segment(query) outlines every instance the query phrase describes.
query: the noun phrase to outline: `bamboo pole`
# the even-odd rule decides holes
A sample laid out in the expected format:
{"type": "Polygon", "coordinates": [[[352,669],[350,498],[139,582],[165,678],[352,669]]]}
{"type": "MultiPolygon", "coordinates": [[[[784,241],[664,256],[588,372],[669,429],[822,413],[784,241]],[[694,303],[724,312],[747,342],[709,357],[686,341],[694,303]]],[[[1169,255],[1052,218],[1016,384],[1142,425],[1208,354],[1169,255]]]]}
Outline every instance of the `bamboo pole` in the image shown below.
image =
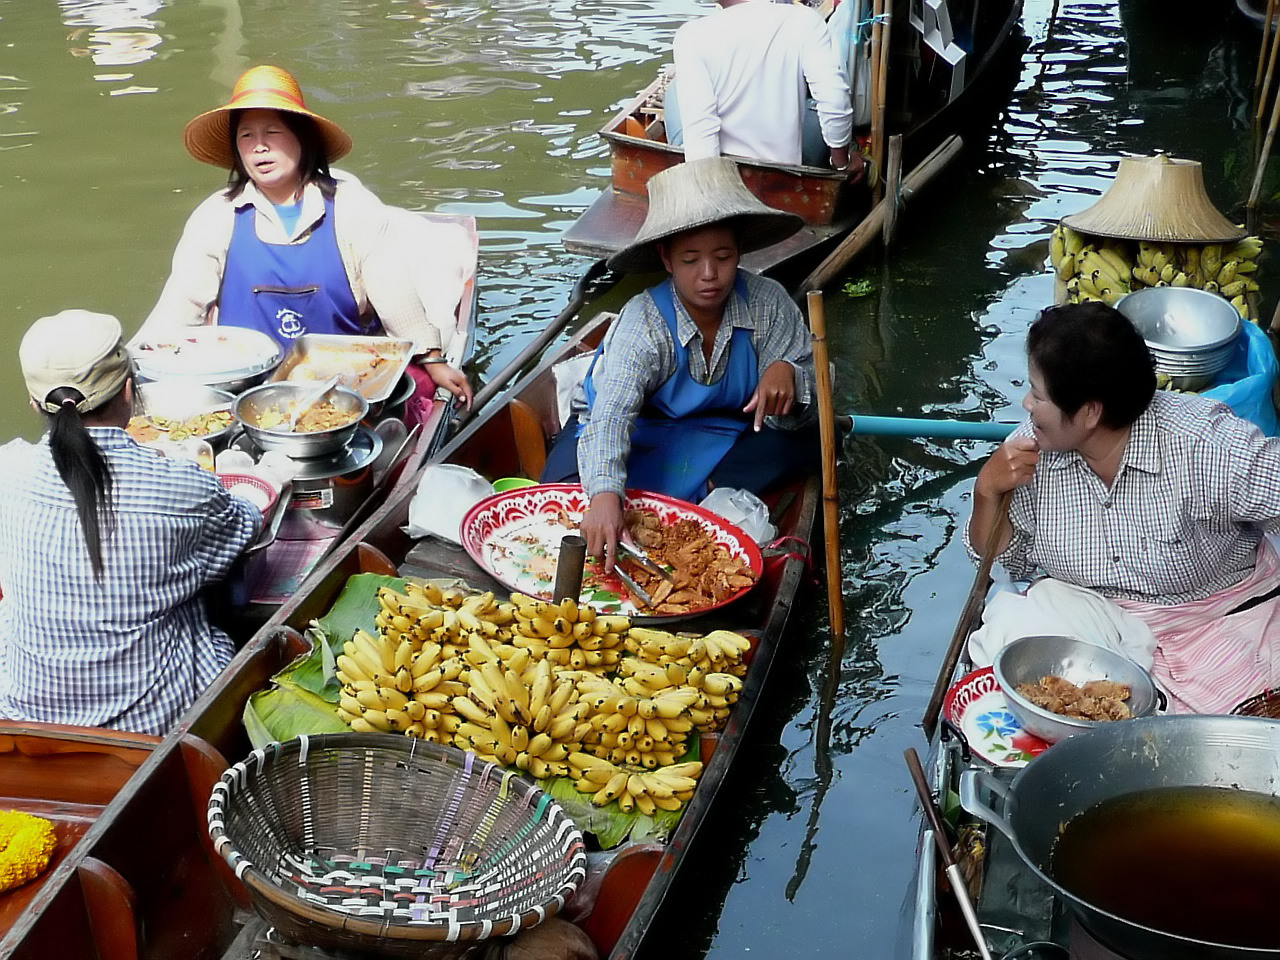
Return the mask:
{"type": "MultiPolygon", "coordinates": [[[[1256,167],[1254,179],[1246,207],[1247,230],[1251,234],[1257,234],[1257,210],[1263,181],[1276,134],[1277,126],[1280,122],[1280,95],[1274,101],[1268,126],[1256,167]]],[[[1280,30],[1275,35],[1280,38],[1280,30]]]]}
{"type": "Polygon", "coordinates": [[[1272,19],[1276,12],[1276,0],[1268,0],[1266,21],[1264,25],[1263,39],[1260,48],[1254,95],[1255,106],[1254,117],[1254,129],[1257,130],[1266,112],[1280,41],[1280,30],[1271,32],[1272,19]],[[1268,51],[1267,33],[1271,33],[1268,51]],[[1264,58],[1266,62],[1265,73],[1263,67],[1264,58]]]}
{"type": "Polygon", "coordinates": [[[901,196],[902,135],[896,134],[889,138],[885,185],[885,200],[886,204],[884,224],[882,233],[883,243],[887,249],[894,243],[901,196]]]}
{"type": "Polygon", "coordinates": [[[1264,70],[1264,66],[1267,56],[1271,35],[1272,21],[1276,0],[1268,0],[1265,20],[1263,26],[1255,75],[1253,94],[1253,101],[1256,112],[1264,70]]]}
{"type": "Polygon", "coordinates": [[[823,296],[821,290],[810,290],[807,294],[808,311],[813,349],[821,444],[827,584],[832,636],[832,645],[829,663],[829,674],[838,674],[843,657],[844,643],[844,611],[839,536],[839,501],[837,469],[835,420],[829,355],[826,336],[823,296]]]}
{"type": "Polygon", "coordinates": [[[877,185],[878,190],[874,200],[879,201],[883,193],[886,147],[886,125],[888,77],[892,44],[891,37],[893,0],[883,0],[883,20],[880,49],[880,66],[877,78],[877,91],[876,116],[873,122],[879,124],[880,136],[872,143],[876,152],[874,159],[876,169],[882,173],[877,185]]]}
{"type": "Polygon", "coordinates": [[[940,714],[943,701],[968,635],[968,627],[984,604],[990,572],[994,561],[1002,523],[1011,501],[1012,492],[1007,492],[1001,498],[967,598],[944,658],[923,718],[923,728],[927,738],[932,738],[940,714]]]}
{"type": "Polygon", "coordinates": [[[878,203],[882,193],[883,170],[878,163],[882,153],[880,145],[883,138],[883,112],[879,109],[881,58],[880,52],[883,41],[883,16],[886,0],[873,0],[873,14],[870,57],[871,74],[869,84],[871,103],[870,153],[872,176],[872,204],[878,203]]]}
{"type": "MultiPolygon", "coordinates": [[[[887,201],[882,200],[872,209],[858,226],[816,267],[799,287],[800,290],[821,289],[842,271],[852,259],[858,255],[882,233],[887,201]]],[[[963,140],[953,135],[941,144],[902,181],[901,199],[904,204],[963,150],[963,140]]]]}

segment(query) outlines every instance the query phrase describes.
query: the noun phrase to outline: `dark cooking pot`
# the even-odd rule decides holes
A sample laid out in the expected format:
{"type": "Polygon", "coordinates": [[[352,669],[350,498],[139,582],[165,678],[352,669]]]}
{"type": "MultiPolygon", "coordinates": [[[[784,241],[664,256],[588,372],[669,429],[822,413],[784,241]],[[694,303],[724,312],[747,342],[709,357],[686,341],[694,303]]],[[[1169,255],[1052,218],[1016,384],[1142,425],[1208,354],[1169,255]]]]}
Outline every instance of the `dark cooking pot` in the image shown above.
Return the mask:
{"type": "MultiPolygon", "coordinates": [[[[1062,887],[1049,873],[1050,855],[1064,823],[1103,802],[1122,795],[1161,788],[1206,786],[1280,795],[1280,720],[1236,716],[1180,715],[1139,718],[1102,726],[1057,743],[1022,769],[1008,786],[985,771],[965,770],[959,783],[963,808],[1001,830],[1010,840],[1024,861],[1070,906],[1089,929],[1115,951],[1132,960],[1280,960],[1280,949],[1245,947],[1188,938],[1138,924],[1094,906],[1062,887]],[[997,803],[989,806],[986,798],[993,795],[997,803]]],[[[1102,864],[1103,869],[1122,869],[1124,865],[1102,864]]]]}

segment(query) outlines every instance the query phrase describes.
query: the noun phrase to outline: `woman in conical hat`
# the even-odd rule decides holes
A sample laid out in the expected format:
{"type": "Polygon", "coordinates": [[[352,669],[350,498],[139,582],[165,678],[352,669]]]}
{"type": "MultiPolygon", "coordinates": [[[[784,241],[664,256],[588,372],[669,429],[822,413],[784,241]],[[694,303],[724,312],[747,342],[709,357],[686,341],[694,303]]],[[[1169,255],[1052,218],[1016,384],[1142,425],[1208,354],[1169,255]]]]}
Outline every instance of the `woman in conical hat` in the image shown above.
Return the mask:
{"type": "Polygon", "coordinates": [[[618,541],[625,535],[621,518],[624,488],[638,488],[696,502],[714,485],[749,489],[756,494],[817,464],[818,442],[811,417],[793,415],[807,408],[814,378],[809,336],[799,310],[780,284],[738,268],[741,254],[779,242],[801,227],[800,217],[765,206],[746,189],[732,161],[718,157],[686,162],[657,174],[649,182],[649,212],[635,240],[609,260],[612,268],[637,272],[666,268],[666,279],[629,300],[614,323],[574,399],[573,413],[548,457],[543,481],[580,479],[591,502],[581,528],[591,554],[603,558],[606,571],[612,567],[618,541]]]}
{"type": "Polygon", "coordinates": [[[273,337],[286,348],[301,334],[388,335],[414,340],[420,351],[414,377],[433,394],[437,384],[469,404],[472,391],[464,375],[444,362],[440,332],[452,320],[429,317],[395,242],[394,211],[351,177],[333,175],[328,165],[350,152],[352,139],[338,124],[309,109],[294,77],[277,66],[253,66],[237,80],[229,102],[192,118],[184,132],[185,147],[197,160],[229,170],[228,186],[206,199],[189,219],[174,256],[172,274],[137,339],[147,339],[174,328],[211,322],[257,329],[273,337]]]}

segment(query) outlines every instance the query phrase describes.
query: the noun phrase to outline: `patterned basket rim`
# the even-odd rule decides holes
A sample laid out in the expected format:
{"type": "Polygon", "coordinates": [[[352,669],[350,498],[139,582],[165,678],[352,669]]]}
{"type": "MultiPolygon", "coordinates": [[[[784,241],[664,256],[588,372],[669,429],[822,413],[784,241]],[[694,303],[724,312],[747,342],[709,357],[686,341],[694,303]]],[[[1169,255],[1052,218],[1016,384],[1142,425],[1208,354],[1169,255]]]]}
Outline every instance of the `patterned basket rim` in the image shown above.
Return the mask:
{"type": "Polygon", "coordinates": [[[286,742],[274,741],[252,751],[248,757],[227,769],[213,787],[207,809],[208,831],[216,851],[251,892],[291,915],[294,919],[313,923],[339,934],[353,933],[377,939],[401,941],[444,942],[479,940],[510,934],[522,927],[531,927],[558,913],[586,876],[586,859],[581,831],[558,803],[548,796],[547,820],[559,823],[558,830],[576,837],[579,848],[558,891],[545,902],[498,919],[456,921],[448,923],[407,923],[386,919],[372,919],[311,903],[280,888],[266,871],[241,855],[225,829],[223,806],[236,792],[244,790],[254,777],[276,761],[296,757],[299,764],[305,764],[309,752],[336,746],[438,760],[456,767],[471,766],[482,779],[504,780],[523,796],[536,797],[545,793],[533,782],[511,770],[479,758],[456,747],[388,734],[351,733],[304,735],[286,742]]]}

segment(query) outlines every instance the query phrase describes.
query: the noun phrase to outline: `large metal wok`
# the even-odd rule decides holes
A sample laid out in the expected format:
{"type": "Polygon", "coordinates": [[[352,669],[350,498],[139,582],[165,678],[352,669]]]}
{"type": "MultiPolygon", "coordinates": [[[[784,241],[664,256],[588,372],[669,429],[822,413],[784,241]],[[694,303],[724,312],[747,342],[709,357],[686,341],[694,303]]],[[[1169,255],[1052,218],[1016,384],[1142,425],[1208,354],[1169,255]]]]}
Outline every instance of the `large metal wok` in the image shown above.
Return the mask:
{"type": "Polygon", "coordinates": [[[1252,948],[1192,939],[1134,923],[1083,901],[1057,883],[1049,872],[1050,854],[1064,822],[1112,797],[1164,787],[1209,786],[1280,795],[1280,720],[1237,716],[1178,715],[1158,716],[1116,722],[1059,742],[1022,769],[1008,786],[985,771],[970,770],[961,775],[961,802],[965,809],[1001,830],[1013,844],[1024,861],[1074,910],[1087,928],[1119,954],[1134,960],[1280,960],[1280,948],[1252,948]]]}

